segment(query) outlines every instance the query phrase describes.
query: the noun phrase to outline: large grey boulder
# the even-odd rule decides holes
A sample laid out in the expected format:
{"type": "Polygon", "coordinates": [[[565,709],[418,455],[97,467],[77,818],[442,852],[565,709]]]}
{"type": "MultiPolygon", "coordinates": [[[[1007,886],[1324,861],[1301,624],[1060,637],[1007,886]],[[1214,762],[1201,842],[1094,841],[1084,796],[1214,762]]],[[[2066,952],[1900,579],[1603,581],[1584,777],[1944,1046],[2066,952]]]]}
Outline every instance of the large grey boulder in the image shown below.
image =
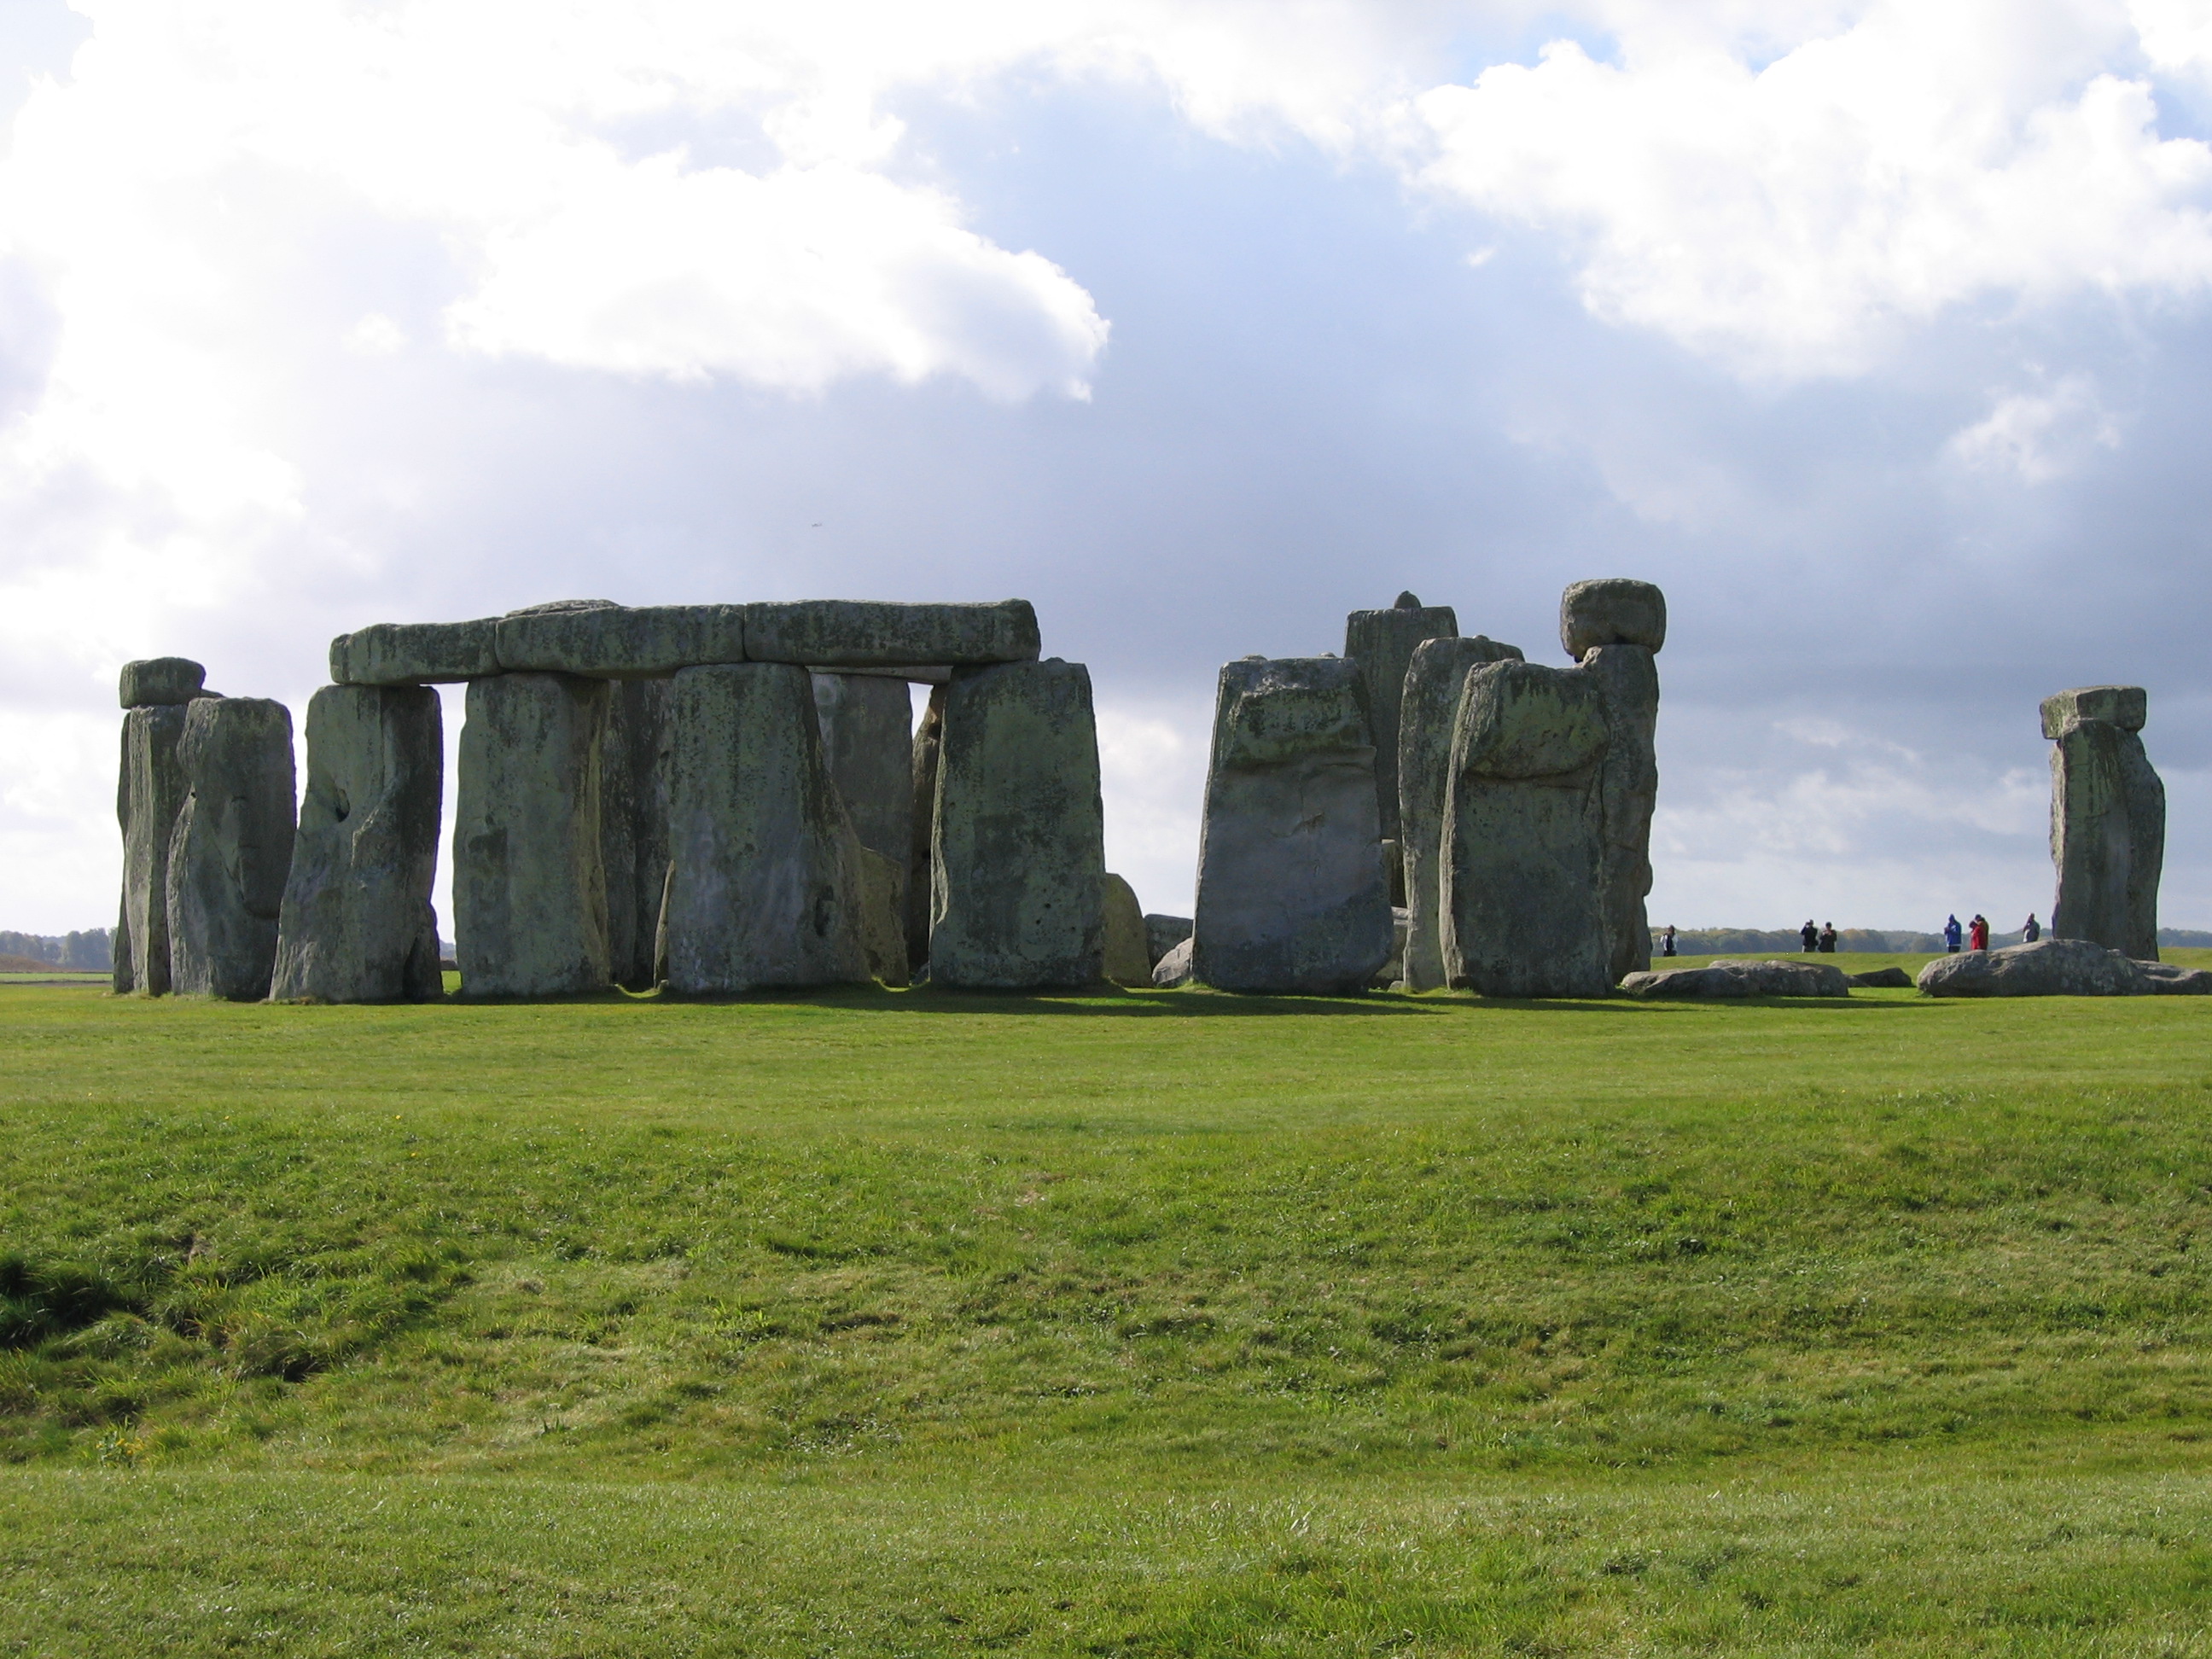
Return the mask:
{"type": "Polygon", "coordinates": [[[112,980],[115,993],[160,996],[171,989],[171,944],[168,927],[167,878],[173,829],[186,793],[186,782],[177,753],[188,712],[184,704],[131,707],[124,717],[118,780],[118,815],[124,844],[122,895],[112,980]]]}
{"type": "Polygon", "coordinates": [[[204,696],[204,666],[194,661],[176,656],[126,662],[120,672],[118,685],[119,703],[124,708],[185,704],[204,696]]]}
{"type": "Polygon", "coordinates": [[[1445,805],[1450,771],[1450,752],[1457,708],[1469,669],[1487,662],[1524,659],[1521,649],[1480,636],[1449,636],[1427,640],[1415,647],[1406,673],[1400,716],[1397,781],[1406,901],[1409,921],[1402,977],[1412,992],[1435,989],[1447,983],[1443,958],[1440,915],[1445,805]]]}
{"type": "Polygon", "coordinates": [[[1753,997],[1847,997],[1852,981],[1833,965],[1768,960],[1761,962],[1717,962],[1705,967],[1632,973],[1619,986],[1624,994],[1642,999],[1733,999],[1753,997]]]}
{"type": "Polygon", "coordinates": [[[1603,696],[1609,737],[1598,781],[1604,842],[1601,902],[1607,933],[1609,970],[1615,979],[1650,969],[1650,934],[1645,902],[1654,878],[1650,859],[1650,836],[1658,785],[1655,738],[1661,689],[1652,650],[1638,644],[1613,643],[1592,647],[1582,659],[1582,671],[1596,681],[1603,696]]]}
{"type": "Polygon", "coordinates": [[[1152,983],[1159,988],[1176,988],[1192,982],[1194,976],[1193,956],[1194,940],[1187,936],[1166,952],[1153,967],[1152,983]]]}
{"type": "Polygon", "coordinates": [[[1148,957],[1154,966],[1177,945],[1192,938],[1193,919],[1148,912],[1144,917],[1148,957]]]}
{"type": "Polygon", "coordinates": [[[905,902],[905,924],[910,975],[924,973],[927,965],[932,903],[934,814],[945,709],[950,693],[949,682],[933,685],[927,705],[915,728],[911,751],[912,807],[905,902]]]}
{"type": "Polygon", "coordinates": [[[1656,653],[1664,647],[1667,620],[1664,594],[1653,584],[1632,579],[1600,579],[1574,582],[1563,592],[1560,611],[1560,637],[1568,655],[1579,662],[1596,647],[1615,644],[1634,645],[1656,653]]]}
{"type": "Polygon", "coordinates": [[[1381,840],[1401,840],[1399,770],[1401,704],[1409,665],[1417,647],[1424,641],[1459,633],[1455,612],[1450,606],[1426,607],[1412,592],[1402,592],[1391,609],[1352,611],[1347,615],[1344,656],[1358,663],[1362,668],[1370,732],[1376,752],[1375,767],[1381,840]]]}
{"type": "Polygon", "coordinates": [[[655,981],[657,929],[668,863],[668,707],[671,683],[664,679],[628,679],[609,685],[599,742],[600,848],[606,902],[609,963],[612,981],[634,990],[649,989],[655,981]]]}
{"type": "Polygon", "coordinates": [[[1596,678],[1580,671],[1504,660],[1470,669],[1455,725],[1444,835],[1447,851],[1439,910],[1444,924],[1443,957],[1449,984],[1498,997],[1602,996],[1612,989],[1610,945],[1601,903],[1604,840],[1599,780],[1608,743],[1604,694],[1596,678]]]}
{"type": "Polygon", "coordinates": [[[747,659],[802,664],[820,668],[922,665],[969,665],[1036,660],[1040,653],[1040,635],[1033,606],[1025,599],[983,604],[906,604],[822,600],[755,603],[745,607],[744,637],[747,659]]]}
{"type": "Polygon", "coordinates": [[[332,685],[314,693],[306,718],[307,778],[282,905],[270,995],[273,1000],[359,1003],[432,1000],[442,995],[436,922],[431,902],[440,835],[444,752],[441,699],[428,688],[332,685]]]}
{"type": "Polygon", "coordinates": [[[289,708],[272,700],[204,698],[189,704],[177,752],[188,790],[173,834],[167,882],[172,991],[237,1001],[259,1001],[269,994],[276,948],[280,912],[294,848],[295,821],[293,731],[289,708]]]}
{"type": "Polygon", "coordinates": [[[1915,983],[1914,978],[1901,968],[1890,966],[1846,975],[1854,988],[1911,988],[1915,983]]]}
{"type": "Polygon", "coordinates": [[[2139,960],[2156,960],[2157,896],[2162,866],[2166,811],[2164,786],[2148,760],[2139,735],[2148,711],[2142,688],[2106,686],[2071,690],[2046,699],[2040,707],[2045,736],[2054,740],[2051,842],[2058,881],[2051,931],[2054,938],[2089,940],[2139,960]]]}
{"type": "Polygon", "coordinates": [[[335,684],[399,686],[461,682],[500,672],[495,645],[497,618],[486,618],[452,623],[377,623],[332,640],[329,655],[331,678],[335,684]]]}
{"type": "Polygon", "coordinates": [[[1127,880],[1109,872],[1102,878],[1102,906],[1103,929],[1103,975],[1108,980],[1121,985],[1151,985],[1153,963],[1148,949],[1146,920],[1138,898],[1127,880]]]}
{"type": "Polygon", "coordinates": [[[961,671],[951,682],[945,705],[934,812],[930,977],[934,987],[1023,991],[1097,984],[1103,973],[1103,835],[1097,736],[1090,677],[1085,666],[1054,659],[961,671]]]}
{"type": "Polygon", "coordinates": [[[453,874],[457,954],[465,998],[544,998],[601,991],[611,983],[602,848],[599,750],[608,689],[604,682],[558,674],[496,674],[470,681],[460,747],[453,874]]]}
{"type": "Polygon", "coordinates": [[[1935,997],[2094,996],[2158,994],[2203,994],[2212,992],[2212,974],[2131,959],[2124,953],[2084,939],[2049,937],[2033,942],[1988,951],[1968,951],[1936,957],[1921,970],[1917,981],[1922,992],[1935,997]]]}
{"type": "Polygon", "coordinates": [[[1224,665],[1219,681],[1201,846],[1194,928],[1195,977],[1206,984],[1239,992],[1351,994],[1363,993],[1392,952],[1390,888],[1380,845],[1372,744],[1360,664],[1336,658],[1273,659],[1249,658],[1224,665]]]}
{"type": "Polygon", "coordinates": [[[759,990],[869,981],[860,849],[823,763],[811,686],[805,669],[793,665],[750,664],[687,668],[674,678],[671,713],[671,867],[663,915],[663,979],[679,995],[726,995],[759,990]]]}
{"type": "Polygon", "coordinates": [[[495,647],[500,666],[505,672],[556,672],[595,678],[627,678],[669,676],[683,667],[745,661],[744,605],[731,604],[627,607],[604,601],[568,601],[510,612],[496,623],[495,647]]]}

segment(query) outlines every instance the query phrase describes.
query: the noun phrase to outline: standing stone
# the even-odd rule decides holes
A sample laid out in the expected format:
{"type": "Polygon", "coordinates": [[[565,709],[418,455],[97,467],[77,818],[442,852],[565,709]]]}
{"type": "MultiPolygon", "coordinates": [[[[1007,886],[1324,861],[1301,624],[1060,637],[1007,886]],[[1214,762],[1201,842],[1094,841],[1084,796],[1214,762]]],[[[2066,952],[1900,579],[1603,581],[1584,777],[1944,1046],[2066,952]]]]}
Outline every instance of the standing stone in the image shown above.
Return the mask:
{"type": "Polygon", "coordinates": [[[1102,978],[1104,943],[1101,886],[1104,868],[1098,756],[1090,676],[1085,665],[1055,659],[962,670],[951,681],[945,703],[934,819],[929,966],[932,984],[948,988],[1023,990],[1088,987],[1102,978]]]}
{"type": "Polygon", "coordinates": [[[1656,735],[1660,690],[1655,657],[1665,640],[1666,614],[1663,593],[1653,584],[1626,579],[1608,579],[1571,584],[1561,597],[1561,643],[1598,681],[1604,694],[1609,739],[1599,784],[1606,841],[1601,901],[1607,927],[1609,966],[1615,980],[1650,968],[1650,938],[1645,901],[1652,884],[1649,833],[1657,792],[1656,735]]]}
{"type": "Polygon", "coordinates": [[[174,825],[186,793],[186,781],[177,753],[188,712],[182,702],[131,708],[125,716],[117,806],[124,844],[123,891],[113,984],[117,993],[160,996],[171,990],[172,958],[167,908],[168,869],[174,825]]]}
{"type": "Polygon", "coordinates": [[[855,859],[859,849],[823,762],[810,678],[801,665],[763,663],[696,667],[674,677],[670,714],[671,867],[663,915],[664,976],[671,991],[679,994],[711,995],[868,981],[855,859]]]}
{"type": "Polygon", "coordinates": [[[891,988],[908,985],[911,971],[907,954],[903,915],[907,869],[902,860],[892,860],[866,848],[848,830],[846,838],[848,860],[854,874],[854,902],[867,975],[891,988]]]}
{"type": "Polygon", "coordinates": [[[950,690],[949,683],[933,685],[927,707],[914,734],[911,754],[912,806],[905,904],[905,929],[910,975],[924,973],[927,964],[932,903],[934,811],[945,709],[950,690]]]}
{"type": "Polygon", "coordinates": [[[1105,978],[1120,985],[1151,985],[1153,960],[1148,951],[1146,918],[1132,886],[1120,875],[1109,872],[1103,877],[1103,969],[1105,978]]]}
{"type": "Polygon", "coordinates": [[[2139,687],[2105,686],[2067,690],[2045,700],[2040,706],[2044,734],[2057,744],[2052,754],[2051,848],[2058,882],[2051,932],[2053,938],[2089,940],[2141,961],[2157,961],[2157,892],[2161,872],[2166,817],[2165,792],[2137,735],[2147,720],[2147,693],[2139,687]]]}
{"type": "Polygon", "coordinates": [[[1374,748],[1380,839],[1401,840],[1398,764],[1401,696],[1408,666],[1416,647],[1425,641],[1458,634],[1455,615],[1451,606],[1425,607],[1408,591],[1389,610],[1352,611],[1347,615],[1344,657],[1358,661],[1364,672],[1368,722],[1374,748]]]}
{"type": "MultiPolygon", "coordinates": [[[[906,933],[906,883],[910,858],[914,811],[914,722],[911,695],[902,678],[817,672],[811,678],[825,765],[860,843],[889,865],[888,875],[866,883],[867,902],[890,906],[883,918],[866,918],[863,934],[872,940],[885,930],[903,940],[906,933]]],[[[887,962],[871,951],[871,969],[887,983],[905,984],[908,974],[902,966],[891,977],[887,962]]]]}
{"type": "Polygon", "coordinates": [[[1196,979],[1222,989],[1254,993],[1360,994],[1393,952],[1392,906],[1377,830],[1376,751],[1369,730],[1360,665],[1346,659],[1247,659],[1224,665],[1220,675],[1200,854],[1192,959],[1196,979]]]}
{"type": "Polygon", "coordinates": [[[600,847],[606,898],[608,951],[611,980],[632,990],[649,989],[654,982],[656,933],[668,862],[668,708],[670,682],[663,678],[619,681],[608,687],[600,744],[600,847]]]}
{"type": "Polygon", "coordinates": [[[259,1001],[269,994],[276,948],[280,912],[294,848],[295,779],[290,714],[282,702],[254,698],[210,698],[189,705],[177,752],[188,791],[173,833],[166,886],[173,991],[238,1001],[259,1001]]]}
{"type": "Polygon", "coordinates": [[[606,899],[602,860],[599,766],[607,687],[605,682],[546,673],[514,673],[471,680],[460,749],[453,878],[458,955],[464,998],[550,997],[602,991],[611,984],[606,899]]]}
{"type": "Polygon", "coordinates": [[[1454,726],[1468,669],[1487,662],[1523,659],[1521,649],[1480,636],[1450,636],[1424,641],[1413,652],[1405,678],[1399,735],[1398,787],[1408,929],[1403,974],[1408,991],[1426,991],[1445,986],[1440,911],[1444,822],[1454,726]]]}
{"type": "Polygon", "coordinates": [[[283,901],[270,994],[273,1000],[359,1003],[435,1000],[442,994],[436,923],[431,902],[440,836],[444,750],[441,699],[430,689],[344,684],[323,687],[310,700],[306,722],[307,778],[283,901]]]}
{"type": "Polygon", "coordinates": [[[1604,692],[1596,677],[1577,671],[1506,660],[1470,669],[1455,725],[1444,835],[1448,854],[1440,905],[1446,971],[1451,985],[1501,997],[1603,996],[1613,987],[1601,887],[1605,842],[1599,779],[1608,745],[1604,692]]]}

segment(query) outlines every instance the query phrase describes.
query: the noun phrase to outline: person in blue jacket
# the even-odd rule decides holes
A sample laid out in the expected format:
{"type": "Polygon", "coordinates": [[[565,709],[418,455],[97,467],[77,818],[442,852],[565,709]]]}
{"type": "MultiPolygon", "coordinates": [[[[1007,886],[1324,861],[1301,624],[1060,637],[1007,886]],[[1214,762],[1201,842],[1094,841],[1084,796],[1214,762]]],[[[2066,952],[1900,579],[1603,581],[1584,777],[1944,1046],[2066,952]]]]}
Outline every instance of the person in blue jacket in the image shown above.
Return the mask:
{"type": "Polygon", "coordinates": [[[1957,954],[1961,947],[1963,930],[1954,914],[1949,916],[1942,930],[1947,952],[1957,954]]]}

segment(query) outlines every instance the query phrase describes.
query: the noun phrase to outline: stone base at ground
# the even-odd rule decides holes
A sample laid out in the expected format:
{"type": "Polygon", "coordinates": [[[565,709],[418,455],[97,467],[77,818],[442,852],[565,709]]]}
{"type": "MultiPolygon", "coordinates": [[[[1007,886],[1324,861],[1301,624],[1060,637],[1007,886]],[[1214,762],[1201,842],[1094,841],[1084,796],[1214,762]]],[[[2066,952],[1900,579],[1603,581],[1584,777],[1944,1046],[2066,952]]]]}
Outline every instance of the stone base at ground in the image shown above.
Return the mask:
{"type": "Polygon", "coordinates": [[[1754,997],[1847,997],[1852,981],[1838,968],[1826,964],[1766,961],[1716,963],[1705,967],[1630,973],[1619,985],[1622,994],[1645,1000],[1675,999],[1735,999],[1754,997]]]}
{"type": "Polygon", "coordinates": [[[1893,966],[1849,975],[1850,982],[1855,987],[1867,988],[1911,988],[1914,984],[1914,979],[1902,969],[1893,966]]]}
{"type": "Polygon", "coordinates": [[[2085,996],[2212,994],[2212,973],[2141,961],[2084,939],[2050,939],[1989,951],[1967,951],[1936,958],[1922,969],[1916,982],[1923,993],[1936,997],[2085,996]]]}

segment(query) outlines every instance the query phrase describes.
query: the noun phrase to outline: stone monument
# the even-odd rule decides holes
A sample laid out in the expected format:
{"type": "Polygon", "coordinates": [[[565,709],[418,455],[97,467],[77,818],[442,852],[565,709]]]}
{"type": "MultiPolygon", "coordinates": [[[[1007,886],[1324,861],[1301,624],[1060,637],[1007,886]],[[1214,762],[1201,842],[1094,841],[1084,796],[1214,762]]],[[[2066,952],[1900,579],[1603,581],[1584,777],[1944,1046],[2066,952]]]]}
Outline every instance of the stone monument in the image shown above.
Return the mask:
{"type": "Polygon", "coordinates": [[[259,1001],[269,995],[276,949],[279,915],[295,842],[295,769],[290,714],[283,703],[257,698],[203,698],[188,704],[176,754],[187,789],[173,834],[166,883],[172,991],[237,1001],[259,1001]]]}
{"type": "Polygon", "coordinates": [[[2040,709],[2044,735],[2053,741],[2051,842],[2058,882],[2050,933],[2053,938],[2088,940],[2140,961],[2157,961],[2157,896],[2162,866],[2166,811],[2164,785],[2148,761],[2139,734],[2147,721],[2147,693],[2141,686],[2099,686],[2065,690],[2043,701],[2040,709]]]}
{"type": "Polygon", "coordinates": [[[122,895],[112,958],[112,988],[118,994],[165,995],[171,988],[171,954],[167,908],[168,870],[174,824],[187,790],[177,751],[190,702],[215,695],[204,691],[203,665],[183,658],[162,658],[127,663],[119,675],[119,701],[125,710],[118,788],[118,817],[124,845],[122,895]]]}
{"type": "Polygon", "coordinates": [[[1375,746],[1369,728],[1362,666],[1348,659],[1247,659],[1225,665],[1220,674],[1205,811],[1191,955],[1192,972],[1200,982],[1224,989],[1254,993],[1361,994],[1393,952],[1392,905],[1378,828],[1375,746]]]}
{"type": "Polygon", "coordinates": [[[1599,781],[1605,845],[1601,884],[1610,969],[1614,981],[1650,968],[1650,931],[1644,902],[1652,884],[1649,837],[1657,790],[1656,736],[1660,690],[1655,658],[1666,639],[1664,594],[1655,585],[1627,578],[1574,582],[1562,594],[1559,633],[1564,647],[1598,683],[1603,693],[1609,740],[1599,781]]]}
{"type": "Polygon", "coordinates": [[[1344,657],[1359,664],[1364,674],[1364,694],[1375,757],[1380,840],[1401,841],[1398,777],[1401,699],[1407,670],[1415,649],[1422,641],[1459,633],[1455,612],[1450,606],[1425,607],[1411,592],[1404,592],[1390,610],[1355,611],[1347,615],[1344,657]]]}

